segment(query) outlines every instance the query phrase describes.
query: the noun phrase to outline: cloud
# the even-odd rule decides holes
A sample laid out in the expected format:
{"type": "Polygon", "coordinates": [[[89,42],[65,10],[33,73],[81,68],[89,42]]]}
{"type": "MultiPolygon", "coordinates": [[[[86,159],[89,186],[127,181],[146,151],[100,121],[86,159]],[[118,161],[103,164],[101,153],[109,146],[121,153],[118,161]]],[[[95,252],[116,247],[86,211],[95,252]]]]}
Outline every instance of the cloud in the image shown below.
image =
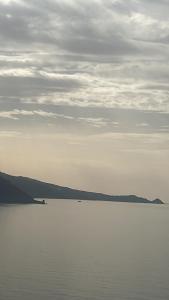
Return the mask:
{"type": "Polygon", "coordinates": [[[4,74],[0,76],[0,92],[1,96],[8,97],[14,96],[17,97],[31,97],[39,96],[44,94],[62,92],[66,93],[71,90],[81,88],[82,84],[78,79],[68,78],[64,78],[64,76],[60,76],[60,78],[52,78],[38,75],[32,76],[31,71],[30,72],[30,76],[26,76],[28,75],[28,71],[26,72],[23,70],[17,70],[15,75],[15,72],[11,70],[10,73],[14,72],[10,76],[8,75],[9,71],[4,74]],[[22,73],[22,76],[20,75],[17,73],[22,73]]]}
{"type": "Polygon", "coordinates": [[[121,133],[125,134],[130,133],[142,134],[167,133],[169,132],[169,114],[160,112],[135,110],[131,109],[93,107],[58,106],[54,105],[53,106],[43,105],[43,111],[42,109],[42,105],[32,104],[30,109],[30,105],[24,104],[21,109],[15,109],[6,111],[2,110],[0,112],[0,125],[3,130],[5,129],[19,131],[19,130],[31,133],[35,130],[37,130],[48,135],[61,132],[64,134],[68,132],[71,134],[93,135],[98,134],[102,135],[106,133],[121,133]]]}
{"type": "Polygon", "coordinates": [[[153,130],[158,129],[163,120],[158,121],[156,112],[161,111],[169,112],[168,89],[169,70],[166,62],[169,58],[168,43],[169,29],[168,20],[169,6],[168,1],[126,0],[105,1],[101,0],[84,1],[66,0],[61,1],[57,0],[4,1],[0,0],[0,87],[1,118],[11,120],[20,119],[21,116],[31,120],[36,116],[37,127],[41,122],[41,118],[59,118],[61,127],[70,126],[63,120],[67,113],[58,113],[63,108],[70,107],[72,114],[67,116],[73,119],[76,124],[82,123],[100,130],[109,130],[113,128],[111,122],[119,122],[118,130],[124,130],[123,125],[128,126],[127,130],[132,130],[139,110],[144,117],[138,120],[137,124],[146,124],[147,120],[143,111],[149,111],[151,116],[150,126],[135,126],[147,130],[152,130],[151,123],[153,123],[153,130]],[[107,120],[105,115],[97,116],[85,115],[88,108],[92,110],[93,106],[97,110],[112,109],[121,111],[120,120],[107,120]],[[83,114],[75,115],[78,108],[83,110],[83,114]],[[131,121],[130,109],[133,116],[131,121]]]}
{"type": "Polygon", "coordinates": [[[16,110],[8,111],[0,111],[0,118],[8,118],[13,120],[17,120],[22,116],[26,117],[33,116],[39,116],[45,118],[58,118],[73,119],[73,117],[55,113],[43,111],[41,110],[33,110],[35,111],[24,110],[14,109],[16,110]]]}
{"type": "Polygon", "coordinates": [[[103,127],[107,125],[107,121],[105,119],[101,118],[88,118],[81,117],[77,119],[79,120],[78,121],[87,123],[92,126],[99,128],[103,127]]]}
{"type": "Polygon", "coordinates": [[[18,120],[18,115],[28,116],[32,116],[34,113],[30,111],[19,110],[15,109],[17,110],[9,111],[1,111],[0,114],[0,118],[7,118],[15,120],[18,120]]]}
{"type": "Polygon", "coordinates": [[[15,138],[20,136],[21,134],[21,132],[15,131],[4,131],[0,130],[0,138],[15,138]]]}

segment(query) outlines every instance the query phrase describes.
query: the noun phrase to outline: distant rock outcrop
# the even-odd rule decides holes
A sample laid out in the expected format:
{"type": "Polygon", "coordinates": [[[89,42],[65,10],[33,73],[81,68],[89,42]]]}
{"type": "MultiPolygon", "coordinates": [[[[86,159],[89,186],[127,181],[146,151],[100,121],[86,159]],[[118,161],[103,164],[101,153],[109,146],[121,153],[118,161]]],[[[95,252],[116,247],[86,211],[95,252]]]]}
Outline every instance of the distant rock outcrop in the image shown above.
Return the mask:
{"type": "Polygon", "coordinates": [[[154,204],[163,204],[163,203],[160,199],[157,198],[151,202],[154,204]]]}
{"type": "Polygon", "coordinates": [[[73,189],[52,184],[25,177],[18,176],[20,177],[15,176],[7,175],[9,174],[0,173],[1,177],[3,176],[4,178],[8,180],[20,189],[28,194],[30,194],[30,196],[34,198],[62,199],[66,199],[89,200],[106,201],[123,202],[137,203],[158,204],[163,204],[163,203],[160,199],[156,199],[153,201],[151,201],[145,198],[136,196],[137,195],[120,195],[118,196],[102,194],[102,193],[89,192],[73,189]]]}
{"type": "Polygon", "coordinates": [[[19,203],[25,203],[23,204],[32,203],[38,203],[31,196],[23,191],[17,187],[7,179],[5,179],[1,174],[0,177],[0,203],[14,203],[12,204],[19,203]]]}

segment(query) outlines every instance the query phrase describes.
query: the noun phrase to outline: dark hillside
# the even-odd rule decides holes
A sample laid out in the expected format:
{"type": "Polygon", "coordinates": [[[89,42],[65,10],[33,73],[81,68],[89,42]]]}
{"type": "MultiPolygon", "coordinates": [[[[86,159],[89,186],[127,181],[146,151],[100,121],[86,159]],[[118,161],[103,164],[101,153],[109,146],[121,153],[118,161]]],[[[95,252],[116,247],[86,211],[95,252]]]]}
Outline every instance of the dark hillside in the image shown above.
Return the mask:
{"type": "Polygon", "coordinates": [[[21,189],[34,198],[62,199],[71,199],[88,200],[111,201],[122,202],[141,203],[156,204],[160,204],[164,203],[159,199],[155,199],[154,201],[151,201],[145,198],[136,196],[137,195],[118,195],[118,196],[102,194],[101,193],[89,192],[73,189],[52,184],[25,177],[10,176],[10,175],[2,173],[0,173],[1,175],[2,176],[11,182],[20,189],[21,189]]]}
{"type": "Polygon", "coordinates": [[[23,191],[17,187],[7,179],[5,179],[1,174],[0,176],[0,203],[36,203],[36,201],[28,194],[23,191]]]}

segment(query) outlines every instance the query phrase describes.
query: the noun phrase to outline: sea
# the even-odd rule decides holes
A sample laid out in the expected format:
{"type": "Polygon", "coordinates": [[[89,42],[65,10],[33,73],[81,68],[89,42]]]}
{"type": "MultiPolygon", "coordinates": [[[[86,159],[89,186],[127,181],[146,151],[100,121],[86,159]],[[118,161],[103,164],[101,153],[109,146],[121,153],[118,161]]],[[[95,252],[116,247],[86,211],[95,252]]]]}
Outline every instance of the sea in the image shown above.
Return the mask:
{"type": "Polygon", "coordinates": [[[0,205],[0,300],[131,300],[169,300],[169,205],[136,204],[95,201],[58,200],[47,200],[48,205],[0,205]]]}

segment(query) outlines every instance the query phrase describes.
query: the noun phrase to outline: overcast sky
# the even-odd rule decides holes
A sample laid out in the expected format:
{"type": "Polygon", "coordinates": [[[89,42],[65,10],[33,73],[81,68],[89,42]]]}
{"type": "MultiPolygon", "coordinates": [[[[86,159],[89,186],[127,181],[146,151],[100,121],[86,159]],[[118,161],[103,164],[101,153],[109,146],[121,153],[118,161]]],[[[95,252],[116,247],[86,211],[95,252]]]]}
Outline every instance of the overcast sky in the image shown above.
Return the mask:
{"type": "Polygon", "coordinates": [[[0,156],[1,170],[13,174],[29,176],[72,187],[115,194],[136,194],[151,198],[160,197],[166,201],[169,194],[169,181],[168,177],[169,161],[169,0],[37,0],[0,0],[0,156]]]}

